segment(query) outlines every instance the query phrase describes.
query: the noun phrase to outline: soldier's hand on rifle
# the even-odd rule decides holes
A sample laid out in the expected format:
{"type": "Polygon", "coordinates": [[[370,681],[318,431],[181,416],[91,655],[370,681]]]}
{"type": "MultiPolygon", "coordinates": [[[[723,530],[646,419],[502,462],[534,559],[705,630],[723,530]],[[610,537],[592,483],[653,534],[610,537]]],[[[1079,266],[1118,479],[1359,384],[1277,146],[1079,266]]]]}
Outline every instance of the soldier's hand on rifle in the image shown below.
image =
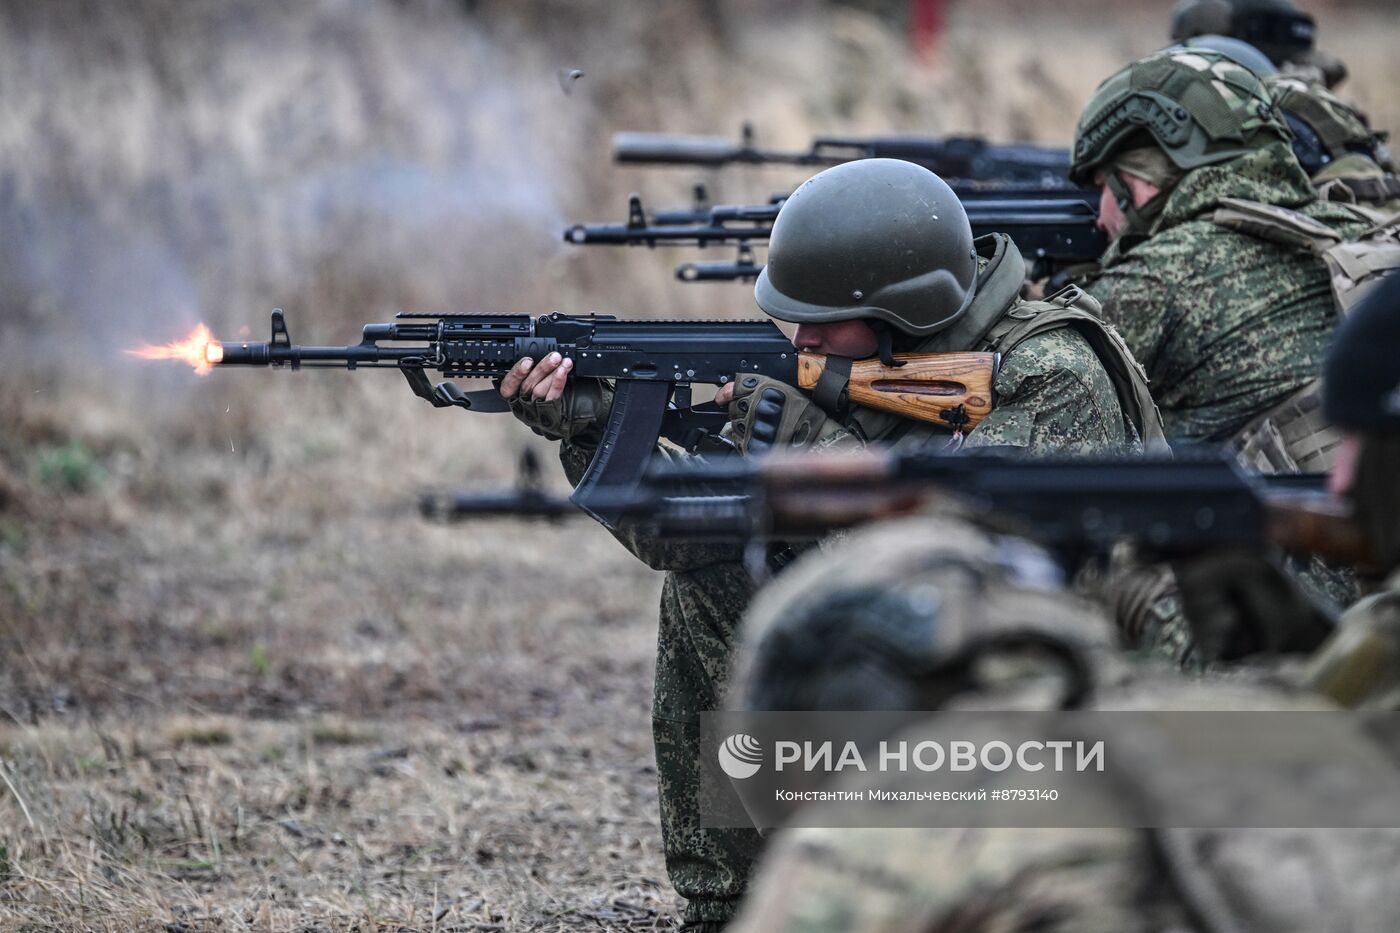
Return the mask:
{"type": "Polygon", "coordinates": [[[552,352],[538,363],[528,358],[521,359],[502,380],[499,389],[501,396],[510,401],[513,414],[538,434],[551,439],[568,441],[586,440],[586,432],[606,418],[612,402],[612,390],[600,380],[586,379],[567,383],[574,361],[552,352]]]}
{"type": "Polygon", "coordinates": [[[734,382],[722,387],[715,400],[720,404],[728,404],[732,427],[731,439],[744,454],[766,452],[776,447],[801,447],[824,448],[835,446],[859,446],[860,442],[838,422],[831,418],[801,390],[774,379],[751,374],[739,374],[734,382]]]}
{"type": "Polygon", "coordinates": [[[502,397],[508,400],[516,399],[553,402],[562,399],[573,361],[555,352],[547,356],[537,364],[527,356],[518,361],[502,380],[499,390],[502,397]]]}
{"type": "Polygon", "coordinates": [[[1194,636],[1199,656],[1207,662],[1235,662],[1254,655],[1311,652],[1327,637],[1334,625],[1272,562],[1260,554],[1234,550],[1208,553],[1172,562],[1181,597],[1182,608],[1194,636]]]}

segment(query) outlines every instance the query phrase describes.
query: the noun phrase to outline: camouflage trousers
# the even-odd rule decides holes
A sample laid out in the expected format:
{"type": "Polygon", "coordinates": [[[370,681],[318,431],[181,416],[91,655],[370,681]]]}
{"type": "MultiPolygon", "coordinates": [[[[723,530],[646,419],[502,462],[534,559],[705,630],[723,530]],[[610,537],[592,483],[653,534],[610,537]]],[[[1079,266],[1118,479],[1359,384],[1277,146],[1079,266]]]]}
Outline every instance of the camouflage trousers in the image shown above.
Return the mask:
{"type": "Polygon", "coordinates": [[[668,572],[664,581],[661,600],[653,710],[653,726],[664,852],[668,874],[675,890],[687,900],[684,921],[728,921],[735,913],[762,845],[762,837],[754,830],[702,828],[699,824],[700,740],[699,713],[719,708],[729,674],[731,656],[741,617],[756,587],[748,573],[737,563],[716,563],[693,570],[668,572]]]}

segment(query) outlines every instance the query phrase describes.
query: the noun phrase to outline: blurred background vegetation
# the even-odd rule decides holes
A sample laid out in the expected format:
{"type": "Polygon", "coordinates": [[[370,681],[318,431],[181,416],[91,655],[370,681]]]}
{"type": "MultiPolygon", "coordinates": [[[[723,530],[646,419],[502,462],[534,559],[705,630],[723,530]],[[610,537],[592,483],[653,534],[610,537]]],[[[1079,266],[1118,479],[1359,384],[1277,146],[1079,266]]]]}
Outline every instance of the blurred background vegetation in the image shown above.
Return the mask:
{"type": "MultiPolygon", "coordinates": [[[[538,441],[505,418],[429,410],[392,373],[194,373],[129,357],[126,348],[181,338],[202,320],[223,336],[264,338],[269,308],[284,307],[296,341],[353,343],[362,323],[413,311],[589,311],[642,316],[753,316],[747,288],[675,284],[670,252],[576,250],[559,242],[566,221],[621,220],[631,190],[658,206],[684,204],[700,179],[718,202],[754,201],[801,181],[801,170],[633,170],[609,165],[609,137],[621,129],[735,134],[748,119],[766,146],[800,148],[816,133],[982,133],[994,139],[1067,143],[1080,107],[1101,77],[1165,41],[1170,2],[947,0],[941,33],[925,53],[912,53],[906,2],[711,0],[660,3],[542,0],[133,0],[0,3],[0,867],[0,926],[199,929],[665,927],[670,907],[657,850],[647,714],[657,579],[595,528],[488,525],[450,530],[423,525],[409,508],[420,488],[508,482],[519,448],[538,441]]],[[[1400,125],[1400,21],[1390,0],[1369,3],[1305,3],[1321,20],[1320,44],[1350,63],[1349,93],[1384,127],[1400,125]]]]}

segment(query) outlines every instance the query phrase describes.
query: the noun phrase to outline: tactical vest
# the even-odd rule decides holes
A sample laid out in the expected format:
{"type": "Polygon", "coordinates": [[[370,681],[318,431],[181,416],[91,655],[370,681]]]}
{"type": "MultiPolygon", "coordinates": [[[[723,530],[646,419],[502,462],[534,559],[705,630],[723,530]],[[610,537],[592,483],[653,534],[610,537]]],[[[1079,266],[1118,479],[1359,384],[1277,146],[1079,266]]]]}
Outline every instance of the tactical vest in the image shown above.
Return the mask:
{"type": "Polygon", "coordinates": [[[1027,339],[1064,327],[1070,327],[1087,342],[1108,373],[1123,412],[1148,454],[1169,454],[1160,414],[1151,396],[1147,375],[1115,328],[1101,320],[1101,303],[1077,286],[1071,285],[1040,301],[1018,301],[990,329],[977,349],[986,352],[1009,353],[1027,339]]]}
{"type": "MultiPolygon", "coordinates": [[[[1328,267],[1336,312],[1342,318],[1377,285],[1382,276],[1400,268],[1400,215],[1386,217],[1359,205],[1348,204],[1344,207],[1372,226],[1352,241],[1316,219],[1287,208],[1242,199],[1226,198],[1210,217],[1219,226],[1318,256],[1328,267]]],[[[1342,437],[1321,416],[1321,381],[1316,379],[1239,430],[1229,442],[1243,466],[1265,473],[1322,472],[1329,470],[1342,437]]]]}

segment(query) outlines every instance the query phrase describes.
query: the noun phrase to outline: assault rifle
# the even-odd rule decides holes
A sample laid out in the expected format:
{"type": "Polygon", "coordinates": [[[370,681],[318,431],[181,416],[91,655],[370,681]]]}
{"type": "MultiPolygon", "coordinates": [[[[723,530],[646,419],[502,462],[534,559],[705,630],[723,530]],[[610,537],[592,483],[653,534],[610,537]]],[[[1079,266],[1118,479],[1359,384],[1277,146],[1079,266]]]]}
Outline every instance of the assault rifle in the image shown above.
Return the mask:
{"type": "MultiPolygon", "coordinates": [[[[630,489],[599,491],[619,517],[658,536],[682,539],[758,542],[807,540],[847,526],[915,512],[935,496],[946,495],[978,512],[993,512],[1017,521],[1027,533],[1072,562],[1090,554],[1103,553],[1126,537],[1165,558],[1220,547],[1253,547],[1269,541],[1286,549],[1309,551],[1350,563],[1366,563],[1368,549],[1344,502],[1326,495],[1321,475],[1249,475],[1230,459],[1189,454],[1175,458],[1033,459],[993,452],[945,454],[872,449],[847,455],[773,454],[765,458],[657,463],[630,489]]],[[[425,515],[451,521],[496,515],[559,517],[579,514],[573,502],[541,491],[528,469],[522,487],[510,492],[424,496],[420,506],[425,515]]]]}
{"type": "MultiPolygon", "coordinates": [[[[610,528],[619,516],[607,495],[634,487],[642,477],[658,439],[664,437],[690,451],[729,446],[719,433],[729,419],[727,410],[712,404],[692,406],[692,384],[724,385],[739,375],[754,373],[813,390],[828,366],[825,355],[797,351],[771,320],[700,321],[620,320],[608,315],[399,314],[394,322],[364,325],[361,343],[347,346],[299,346],[291,343],[282,311],[272,311],[270,342],[222,342],[201,336],[192,339],[186,359],[201,369],[243,366],[394,368],[402,372],[414,393],[435,406],[490,412],[509,410],[496,388],[465,393],[451,382],[430,383],[429,369],[451,378],[500,380],[523,357],[540,360],[554,351],[573,361],[572,378],[613,380],[614,398],[598,449],[572,500],[610,528]]],[[[968,431],[991,411],[999,356],[988,353],[894,354],[895,369],[876,359],[853,361],[846,390],[850,403],[968,431]]]]}
{"type": "MultiPolygon", "coordinates": [[[[949,185],[967,210],[973,210],[976,204],[988,202],[1035,202],[1080,200],[1096,213],[1101,193],[1095,189],[1049,189],[1037,186],[1012,184],[991,186],[970,185],[956,180],[949,185]]],[[[692,205],[685,208],[660,209],[651,213],[651,224],[661,226],[707,223],[717,206],[711,203],[707,187],[702,183],[694,185],[692,205]]],[[[774,218],[789,196],[788,191],[770,194],[766,204],[725,210],[741,210],[751,219],[774,218]]]]}
{"type": "MultiPolygon", "coordinates": [[[[691,212],[665,211],[648,218],[638,194],[630,196],[627,222],[619,224],[575,224],[564,231],[564,241],[577,245],[616,245],[656,247],[662,245],[706,246],[720,244],[737,246],[739,256],[735,263],[684,263],[676,268],[677,278],[684,281],[752,280],[763,267],[753,259],[753,245],[766,243],[783,202],[777,199],[761,205],[717,206],[691,212]]],[[[1097,260],[1107,248],[1107,237],[1097,229],[1097,213],[1093,206],[1079,197],[1046,197],[1043,191],[1033,195],[968,199],[963,202],[975,237],[999,231],[1012,237],[1025,258],[1033,263],[1032,279],[1051,275],[1060,266],[1097,260]]]]}
{"type": "Polygon", "coordinates": [[[614,135],[614,162],[624,164],[719,167],[731,164],[781,164],[822,167],[868,158],[894,158],[921,165],[945,178],[987,183],[1024,183],[1070,191],[1076,187],[1068,178],[1071,161],[1069,149],[1028,144],[997,145],[975,136],[929,137],[903,136],[873,137],[817,137],[805,151],[781,151],[756,148],[752,124],[744,123],[738,144],[720,136],[628,132],[614,135]]]}

